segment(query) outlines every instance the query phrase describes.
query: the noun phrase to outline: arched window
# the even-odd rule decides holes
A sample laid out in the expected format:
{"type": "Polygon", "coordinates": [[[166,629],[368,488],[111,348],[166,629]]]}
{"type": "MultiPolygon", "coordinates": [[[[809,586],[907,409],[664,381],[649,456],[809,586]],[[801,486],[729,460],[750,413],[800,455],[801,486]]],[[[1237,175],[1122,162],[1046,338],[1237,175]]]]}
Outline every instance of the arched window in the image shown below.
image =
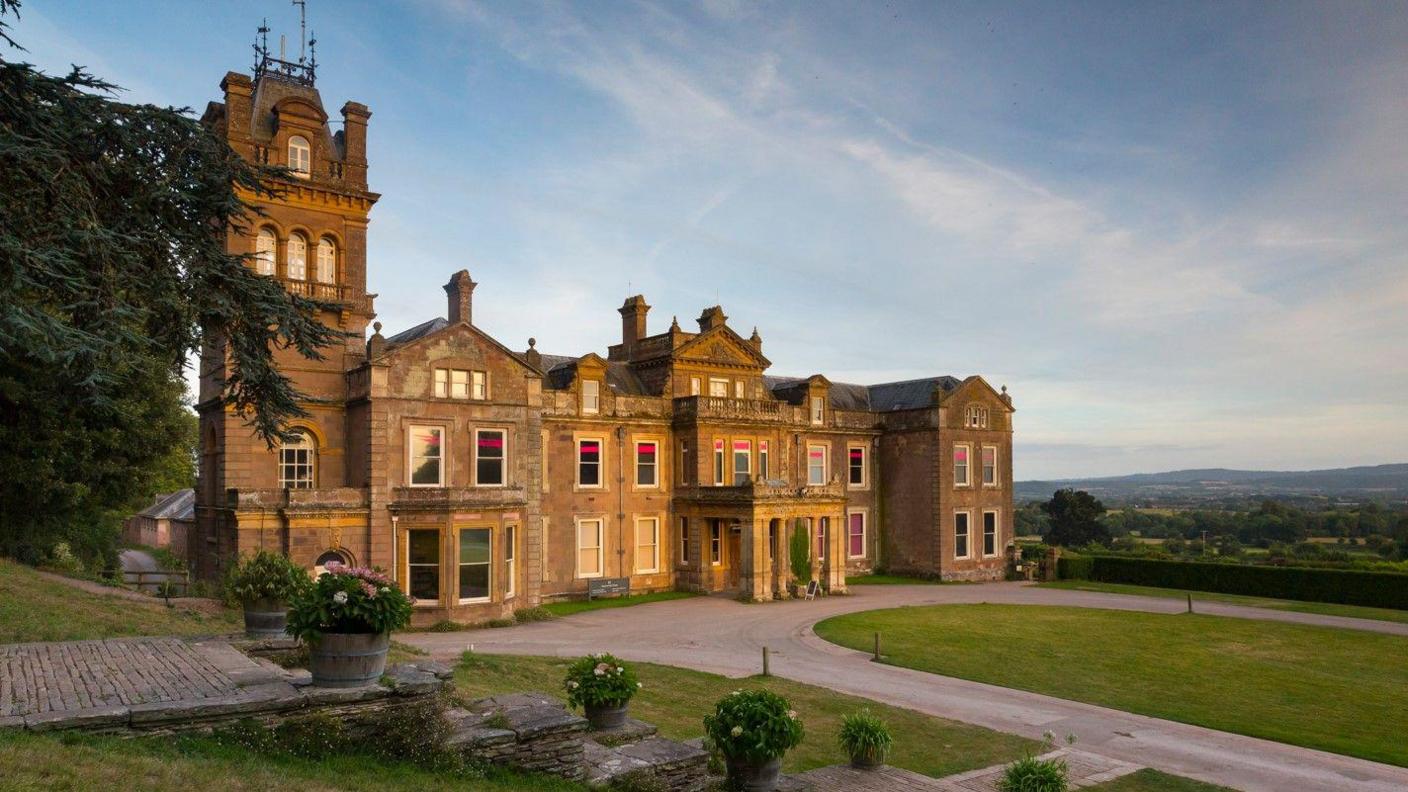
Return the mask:
{"type": "Polygon", "coordinates": [[[265,227],[257,233],[256,244],[255,266],[258,273],[264,275],[273,275],[275,271],[275,261],[276,239],[274,233],[265,227]]]}
{"type": "Polygon", "coordinates": [[[288,143],[288,167],[296,175],[307,177],[311,170],[311,148],[307,139],[301,136],[292,136],[288,143]]]}
{"type": "Polygon", "coordinates": [[[305,280],[307,276],[307,240],[300,234],[295,233],[291,235],[287,244],[286,270],[286,277],[295,280],[305,280]]]}
{"type": "Polygon", "coordinates": [[[350,565],[347,555],[339,550],[328,550],[321,554],[316,560],[313,572],[313,576],[315,579],[323,574],[326,570],[328,564],[333,563],[345,565],[350,565]]]}
{"type": "Polygon", "coordinates": [[[318,282],[328,284],[334,283],[336,279],[336,249],[334,243],[329,238],[323,238],[318,242],[316,261],[316,277],[318,282]]]}
{"type": "Polygon", "coordinates": [[[292,489],[314,488],[315,484],[315,444],[307,432],[298,432],[296,439],[282,442],[279,451],[279,484],[281,488],[292,489]]]}

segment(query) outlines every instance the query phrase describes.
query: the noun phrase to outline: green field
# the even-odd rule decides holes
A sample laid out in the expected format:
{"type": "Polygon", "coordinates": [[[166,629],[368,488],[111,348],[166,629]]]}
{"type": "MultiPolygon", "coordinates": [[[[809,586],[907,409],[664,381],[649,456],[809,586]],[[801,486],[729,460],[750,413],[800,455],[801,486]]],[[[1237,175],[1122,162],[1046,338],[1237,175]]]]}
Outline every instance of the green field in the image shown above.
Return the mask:
{"type": "Polygon", "coordinates": [[[1359,631],[1187,614],[1167,615],[1094,609],[983,604],[900,608],[846,615],[825,620],[814,628],[823,639],[868,652],[878,631],[887,663],[1019,689],[1408,767],[1408,744],[1400,727],[1408,701],[1408,638],[1359,631]]]}
{"type": "Polygon", "coordinates": [[[625,607],[693,597],[699,595],[689,592],[666,591],[652,593],[587,600],[572,600],[546,603],[541,607],[557,616],[565,616],[588,611],[625,607]]]}
{"type": "Polygon", "coordinates": [[[1206,601],[1296,612],[1408,623],[1408,611],[1393,609],[1266,598],[1211,592],[1205,592],[1081,580],[1065,580],[1039,584],[1040,587],[1139,595],[1183,599],[1191,595],[1194,601],[1206,601]]]}
{"type": "MultiPolygon", "coordinates": [[[[799,714],[807,733],[802,744],[787,755],[785,768],[790,773],[848,761],[835,739],[842,717],[865,706],[888,721],[897,741],[889,763],[931,776],[947,775],[1010,761],[1039,746],[1035,741],[841,694],[828,690],[774,677],[754,677],[741,680],[674,667],[635,663],[634,668],[644,688],[630,703],[631,716],[657,725],[663,737],[687,739],[703,735],[702,718],[711,711],[716,700],[739,688],[765,687],[787,697],[799,714]]],[[[539,690],[560,696],[563,677],[570,659],[485,655],[467,655],[456,674],[457,690],[470,697],[525,690],[539,690]]]]}
{"type": "Polygon", "coordinates": [[[140,635],[200,635],[223,634],[243,629],[242,618],[236,611],[222,609],[210,614],[180,608],[167,608],[159,599],[151,598],[150,602],[89,592],[42,576],[29,567],[0,558],[0,643],[91,639],[140,635]]]}

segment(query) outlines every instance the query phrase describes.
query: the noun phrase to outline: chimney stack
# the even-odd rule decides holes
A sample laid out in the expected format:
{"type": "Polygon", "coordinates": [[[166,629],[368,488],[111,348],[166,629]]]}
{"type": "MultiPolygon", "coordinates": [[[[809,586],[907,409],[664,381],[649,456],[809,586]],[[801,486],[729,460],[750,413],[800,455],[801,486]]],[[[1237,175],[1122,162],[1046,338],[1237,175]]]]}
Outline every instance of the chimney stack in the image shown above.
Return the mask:
{"type": "Polygon", "coordinates": [[[647,335],[647,314],[651,306],[647,305],[643,295],[636,295],[626,299],[619,312],[622,316],[622,345],[626,354],[629,355],[635,344],[647,335]]]}
{"type": "Polygon", "coordinates": [[[448,311],[447,320],[451,325],[461,323],[472,324],[472,293],[477,284],[473,282],[467,270],[461,270],[453,275],[449,282],[444,288],[448,296],[448,311]]]}

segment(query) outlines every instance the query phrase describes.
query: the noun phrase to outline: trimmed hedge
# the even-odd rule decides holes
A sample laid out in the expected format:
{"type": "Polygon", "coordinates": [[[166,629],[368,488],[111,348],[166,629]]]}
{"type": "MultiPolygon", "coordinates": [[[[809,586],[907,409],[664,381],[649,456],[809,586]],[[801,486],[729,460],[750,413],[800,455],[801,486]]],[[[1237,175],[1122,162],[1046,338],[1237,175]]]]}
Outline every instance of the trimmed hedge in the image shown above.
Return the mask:
{"type": "Polygon", "coordinates": [[[1408,575],[1389,572],[1178,561],[1112,556],[1061,557],[1058,562],[1058,577],[1158,587],[1408,610],[1408,575]]]}

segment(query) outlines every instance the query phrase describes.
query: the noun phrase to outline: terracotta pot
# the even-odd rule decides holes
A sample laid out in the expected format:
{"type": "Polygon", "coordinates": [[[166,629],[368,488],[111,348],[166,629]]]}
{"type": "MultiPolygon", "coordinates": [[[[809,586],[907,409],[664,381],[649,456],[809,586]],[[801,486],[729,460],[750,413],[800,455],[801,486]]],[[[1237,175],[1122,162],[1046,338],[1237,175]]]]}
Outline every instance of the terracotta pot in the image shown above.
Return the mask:
{"type": "Polygon", "coordinates": [[[777,757],[761,763],[756,763],[741,759],[726,758],[728,780],[731,788],[743,792],[774,792],[778,787],[781,775],[782,757],[777,757]]]}
{"type": "Polygon", "coordinates": [[[284,602],[274,599],[259,599],[244,603],[244,617],[246,637],[257,639],[285,637],[287,624],[287,608],[284,602]]]}
{"type": "Polygon", "coordinates": [[[624,725],[627,717],[628,703],[621,703],[616,705],[584,705],[584,712],[593,730],[602,730],[618,728],[624,725]]]}
{"type": "Polygon", "coordinates": [[[384,672],[389,645],[389,634],[350,633],[346,634],[326,633],[310,645],[309,668],[314,686],[337,688],[359,687],[377,682],[384,672]]]}

